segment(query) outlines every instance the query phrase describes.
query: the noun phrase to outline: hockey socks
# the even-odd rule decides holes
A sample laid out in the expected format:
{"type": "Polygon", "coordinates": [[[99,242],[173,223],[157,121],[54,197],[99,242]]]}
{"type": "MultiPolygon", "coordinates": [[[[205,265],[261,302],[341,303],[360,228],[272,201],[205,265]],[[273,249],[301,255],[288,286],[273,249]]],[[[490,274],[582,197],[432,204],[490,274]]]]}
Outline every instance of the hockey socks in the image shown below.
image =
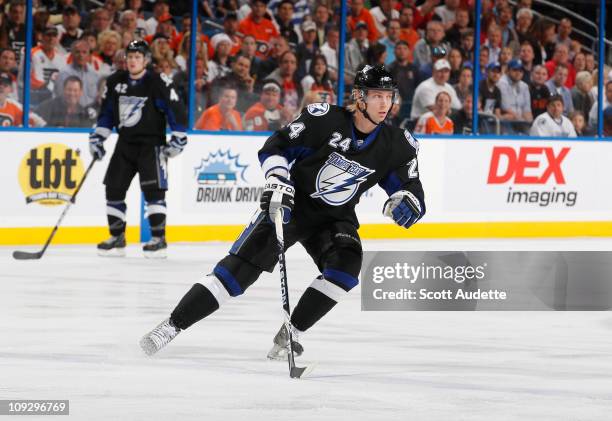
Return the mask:
{"type": "Polygon", "coordinates": [[[151,229],[151,233],[153,237],[165,237],[166,215],[166,204],[165,200],[155,200],[153,201],[147,201],[146,208],[146,215],[149,221],[151,229]]]}
{"type": "Polygon", "coordinates": [[[195,283],[180,301],[172,313],[170,319],[173,325],[182,330],[187,328],[211,314],[215,311],[219,309],[219,303],[211,291],[201,284],[195,283]]]}
{"type": "Polygon", "coordinates": [[[107,200],[107,216],[110,234],[115,237],[119,236],[125,232],[126,222],[125,224],[126,216],[126,211],[127,207],[124,201],[115,201],[107,200]]]}

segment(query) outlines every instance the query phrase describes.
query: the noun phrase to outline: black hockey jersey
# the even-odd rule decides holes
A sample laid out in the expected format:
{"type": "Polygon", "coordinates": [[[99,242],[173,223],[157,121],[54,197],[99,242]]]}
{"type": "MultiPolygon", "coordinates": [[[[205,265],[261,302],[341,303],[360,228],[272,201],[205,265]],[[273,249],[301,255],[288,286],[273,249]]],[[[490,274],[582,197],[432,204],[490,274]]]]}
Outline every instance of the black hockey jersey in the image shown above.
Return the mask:
{"type": "Polygon", "coordinates": [[[170,126],[172,132],[180,137],[185,137],[187,119],[185,107],[180,100],[172,80],[164,74],[160,75],[148,70],[141,79],[135,80],[130,78],[128,71],[118,71],[109,76],[103,96],[103,101],[96,127],[95,132],[106,138],[115,126],[119,134],[119,140],[131,143],[145,143],[153,145],[163,145],[166,141],[166,123],[170,126]]]}
{"type": "Polygon", "coordinates": [[[307,218],[322,222],[344,220],[359,226],[355,211],[355,207],[366,190],[378,184],[390,195],[399,190],[409,190],[421,201],[422,216],[425,212],[424,194],[419,177],[417,157],[418,143],[409,132],[385,125],[380,125],[364,139],[357,138],[352,113],[344,108],[323,103],[309,104],[296,119],[272,135],[259,152],[259,158],[266,177],[273,173],[281,174],[290,167],[290,178],[295,183],[296,191],[294,214],[296,219],[307,218]]]}

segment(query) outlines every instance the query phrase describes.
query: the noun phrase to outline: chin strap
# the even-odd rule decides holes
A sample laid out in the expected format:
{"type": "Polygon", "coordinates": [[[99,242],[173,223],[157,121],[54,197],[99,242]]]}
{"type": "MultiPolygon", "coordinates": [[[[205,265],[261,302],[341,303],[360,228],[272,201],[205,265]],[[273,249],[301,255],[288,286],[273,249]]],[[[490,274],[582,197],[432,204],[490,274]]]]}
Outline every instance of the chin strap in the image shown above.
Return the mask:
{"type": "Polygon", "coordinates": [[[360,108],[358,100],[357,103],[357,110],[359,110],[364,116],[367,119],[373,124],[377,126],[385,121],[392,109],[394,104],[393,100],[392,103],[389,109],[386,114],[385,119],[383,119],[380,123],[376,123],[369,115],[367,111],[367,107],[366,96],[365,92],[361,89],[361,100],[364,104],[365,106],[363,110],[360,108]]]}

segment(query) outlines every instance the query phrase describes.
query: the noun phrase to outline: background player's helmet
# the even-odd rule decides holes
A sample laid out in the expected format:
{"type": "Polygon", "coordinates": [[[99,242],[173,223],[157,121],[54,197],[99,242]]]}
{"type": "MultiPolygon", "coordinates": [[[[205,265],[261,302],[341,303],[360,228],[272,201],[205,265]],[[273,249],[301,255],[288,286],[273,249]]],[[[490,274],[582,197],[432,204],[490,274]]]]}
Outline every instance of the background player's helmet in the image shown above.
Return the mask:
{"type": "Polygon", "coordinates": [[[129,43],[126,49],[126,55],[131,52],[139,52],[143,54],[145,58],[149,59],[150,55],[150,50],[148,45],[145,41],[139,40],[134,40],[129,43]]]}

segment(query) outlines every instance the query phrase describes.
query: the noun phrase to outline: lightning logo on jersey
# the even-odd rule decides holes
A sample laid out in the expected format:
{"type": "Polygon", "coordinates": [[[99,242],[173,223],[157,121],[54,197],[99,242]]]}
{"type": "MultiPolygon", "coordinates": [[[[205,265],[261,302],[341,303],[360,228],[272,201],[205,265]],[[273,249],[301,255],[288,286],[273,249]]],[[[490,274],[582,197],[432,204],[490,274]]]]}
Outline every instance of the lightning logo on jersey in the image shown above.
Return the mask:
{"type": "Polygon", "coordinates": [[[351,200],[357,192],[360,184],[366,181],[367,177],[376,171],[363,166],[356,162],[348,160],[338,153],[334,152],[329,157],[318,173],[315,186],[316,192],[310,195],[313,198],[320,198],[326,203],[335,206],[340,206],[351,200]]]}
{"type": "Polygon", "coordinates": [[[147,97],[121,96],[119,98],[119,123],[118,128],[135,126],[140,120],[142,116],[142,110],[147,100],[147,97]]]}

